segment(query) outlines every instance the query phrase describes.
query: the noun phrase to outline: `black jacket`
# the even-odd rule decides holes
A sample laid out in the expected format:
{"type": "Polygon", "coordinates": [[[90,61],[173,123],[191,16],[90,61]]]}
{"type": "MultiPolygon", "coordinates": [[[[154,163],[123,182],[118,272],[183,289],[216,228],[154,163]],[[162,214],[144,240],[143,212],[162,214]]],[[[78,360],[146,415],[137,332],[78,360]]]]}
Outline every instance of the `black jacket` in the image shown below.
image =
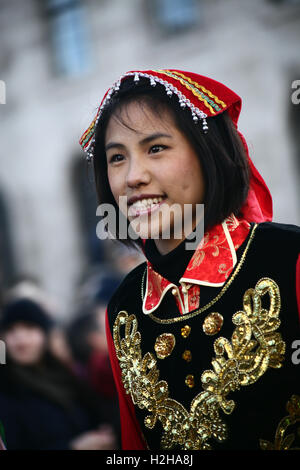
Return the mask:
{"type": "Polygon", "coordinates": [[[300,251],[300,227],[267,222],[256,225],[252,223],[249,235],[237,251],[237,264],[223,286],[216,288],[200,286],[200,308],[189,314],[179,315],[173,296],[167,294],[154,315],[163,323],[142,312],[141,281],[146,264],[142,264],[129,274],[115,294],[108,307],[108,320],[116,354],[123,373],[122,381],[134,404],[134,408],[140,427],[150,449],[241,449],[256,450],[267,448],[292,448],[296,446],[297,434],[295,427],[300,420],[300,365],[293,361],[295,339],[300,341],[299,317],[296,290],[300,293],[300,285],[296,286],[296,266],[300,251]],[[220,332],[210,337],[202,330],[204,318],[212,312],[223,314],[224,322],[220,332]],[[175,338],[175,346],[170,356],[160,359],[153,348],[159,335],[175,338]],[[186,324],[192,329],[187,339],[181,335],[181,330],[186,324]],[[187,375],[194,375],[195,387],[189,388],[186,384],[187,375]],[[182,355],[185,350],[190,350],[193,358],[190,362],[183,360],[182,355]],[[289,415],[290,424],[284,432],[281,420],[289,415]],[[283,432],[282,438],[275,441],[276,429],[283,432]]]}

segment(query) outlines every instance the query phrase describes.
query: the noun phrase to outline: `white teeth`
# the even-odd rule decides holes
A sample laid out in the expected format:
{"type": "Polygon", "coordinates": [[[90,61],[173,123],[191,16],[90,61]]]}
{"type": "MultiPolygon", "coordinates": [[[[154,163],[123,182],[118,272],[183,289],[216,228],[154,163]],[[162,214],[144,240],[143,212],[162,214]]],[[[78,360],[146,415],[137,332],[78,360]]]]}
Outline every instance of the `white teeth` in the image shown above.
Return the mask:
{"type": "Polygon", "coordinates": [[[158,197],[156,198],[151,198],[139,200],[132,204],[132,207],[135,207],[141,209],[145,209],[150,208],[156,204],[157,204],[163,200],[163,197],[158,197]]]}

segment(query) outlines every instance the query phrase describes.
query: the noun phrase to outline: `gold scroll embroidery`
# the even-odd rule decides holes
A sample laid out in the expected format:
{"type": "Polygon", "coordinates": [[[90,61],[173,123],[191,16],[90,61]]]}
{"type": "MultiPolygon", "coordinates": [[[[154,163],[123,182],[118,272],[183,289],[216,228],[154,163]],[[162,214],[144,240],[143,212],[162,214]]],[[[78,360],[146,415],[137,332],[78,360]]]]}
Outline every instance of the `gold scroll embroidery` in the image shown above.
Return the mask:
{"type": "MultiPolygon", "coordinates": [[[[261,439],[260,440],[260,446],[262,450],[300,450],[300,447],[291,447],[294,442],[296,437],[294,433],[286,434],[289,427],[298,423],[300,423],[300,396],[296,395],[292,395],[286,406],[288,416],[284,417],[277,426],[274,443],[261,439]]],[[[297,430],[298,435],[300,438],[300,424],[297,430]]],[[[289,428],[289,433],[291,430],[289,428]]]]}
{"type": "Polygon", "coordinates": [[[285,344],[277,330],[280,324],[279,315],[281,305],[279,288],[275,281],[269,278],[261,278],[254,287],[247,290],[243,297],[243,310],[236,312],[231,319],[235,327],[230,341],[223,337],[217,338],[214,342],[214,350],[215,356],[212,361],[212,369],[204,371],[201,377],[203,390],[192,400],[189,411],[179,402],[169,397],[168,383],[164,380],[160,380],[156,357],[148,351],[142,358],[141,346],[141,334],[137,330],[138,324],[136,316],[123,311],[119,312],[113,327],[113,334],[116,351],[122,372],[122,378],[126,392],[131,395],[134,404],[149,412],[144,421],[146,427],[152,430],[159,420],[163,429],[161,444],[162,449],[172,449],[177,445],[184,449],[210,449],[212,445],[208,442],[212,437],[221,442],[225,440],[227,435],[227,428],[219,414],[220,409],[226,414],[232,414],[236,402],[226,399],[229,393],[256,382],[266,371],[268,367],[277,368],[281,367],[285,350],[285,344]],[[269,295],[269,309],[262,308],[262,296],[269,295]],[[125,325],[125,336],[121,337],[120,329],[125,325]]]}

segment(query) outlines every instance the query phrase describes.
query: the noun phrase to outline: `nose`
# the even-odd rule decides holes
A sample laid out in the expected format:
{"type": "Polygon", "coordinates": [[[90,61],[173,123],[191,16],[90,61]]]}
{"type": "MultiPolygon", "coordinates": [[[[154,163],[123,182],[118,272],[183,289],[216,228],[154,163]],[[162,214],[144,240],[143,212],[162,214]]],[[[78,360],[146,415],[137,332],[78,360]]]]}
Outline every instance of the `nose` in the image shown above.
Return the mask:
{"type": "Polygon", "coordinates": [[[127,178],[127,183],[128,187],[133,188],[137,187],[141,185],[146,185],[150,182],[151,178],[150,173],[148,169],[145,161],[141,158],[137,156],[133,156],[130,160],[130,163],[128,167],[127,178]]]}

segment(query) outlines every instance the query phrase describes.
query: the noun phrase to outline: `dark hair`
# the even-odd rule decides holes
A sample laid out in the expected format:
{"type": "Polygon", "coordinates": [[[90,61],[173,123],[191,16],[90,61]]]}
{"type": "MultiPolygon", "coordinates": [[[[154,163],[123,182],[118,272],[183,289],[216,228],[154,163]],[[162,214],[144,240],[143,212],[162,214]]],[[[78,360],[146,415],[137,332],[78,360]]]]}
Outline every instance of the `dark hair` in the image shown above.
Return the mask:
{"type": "MultiPolygon", "coordinates": [[[[120,116],[122,109],[132,102],[138,102],[141,106],[146,105],[154,113],[159,116],[162,111],[168,111],[173,118],[176,126],[187,138],[199,157],[205,181],[204,214],[204,227],[206,231],[216,224],[220,223],[232,213],[239,217],[241,208],[247,197],[249,186],[250,171],[246,152],[236,128],[227,111],[207,119],[209,130],[205,135],[200,124],[195,124],[189,109],[180,107],[177,97],[173,95],[170,99],[163,86],[158,84],[153,88],[146,79],[140,79],[137,85],[127,78],[122,83],[119,91],[112,96],[109,103],[105,107],[99,120],[95,132],[95,151],[94,164],[95,180],[99,203],[109,203],[114,205],[118,213],[118,206],[111,191],[107,174],[107,162],[105,148],[105,138],[106,130],[110,117],[113,115],[125,125],[120,116]]],[[[131,239],[119,240],[128,245],[136,245],[131,239]]],[[[141,240],[137,240],[136,244],[141,245],[141,240]]]]}
{"type": "Polygon", "coordinates": [[[18,322],[24,322],[39,327],[47,334],[54,325],[54,322],[40,303],[33,300],[29,298],[22,297],[20,298],[14,299],[6,303],[3,308],[2,313],[0,320],[0,330],[7,330],[13,325],[18,322]]]}

